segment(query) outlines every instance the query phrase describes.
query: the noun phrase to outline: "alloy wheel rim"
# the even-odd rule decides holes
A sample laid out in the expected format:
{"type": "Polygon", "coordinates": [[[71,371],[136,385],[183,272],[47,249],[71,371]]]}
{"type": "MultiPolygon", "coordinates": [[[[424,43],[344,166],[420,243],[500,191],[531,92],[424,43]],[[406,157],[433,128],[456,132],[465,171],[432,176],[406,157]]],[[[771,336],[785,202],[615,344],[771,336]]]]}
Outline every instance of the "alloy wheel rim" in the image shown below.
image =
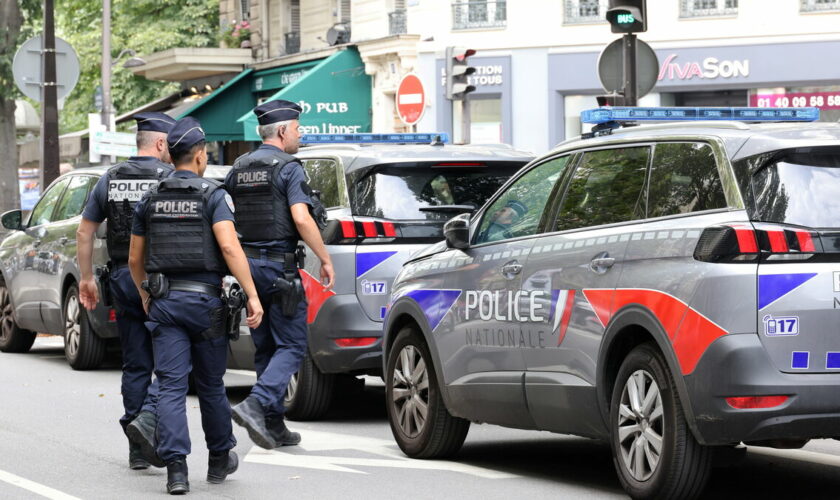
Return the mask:
{"type": "Polygon", "coordinates": [[[65,344],[68,355],[75,356],[78,350],[80,341],[80,314],[81,314],[78,297],[72,294],[68,299],[65,309],[65,344]]]}
{"type": "Polygon", "coordinates": [[[429,376],[426,363],[418,349],[411,345],[407,345],[400,352],[394,370],[392,381],[391,400],[398,425],[404,434],[410,438],[418,436],[423,430],[428,417],[429,395],[429,376]]]}
{"type": "Polygon", "coordinates": [[[4,286],[0,286],[0,338],[7,339],[11,336],[14,325],[13,310],[8,289],[4,286]]]}
{"type": "Polygon", "coordinates": [[[633,478],[639,482],[648,480],[656,470],[660,461],[663,447],[663,439],[665,428],[662,399],[660,389],[650,373],[644,370],[637,370],[626,381],[620,400],[619,409],[617,434],[622,463],[633,478]]]}
{"type": "Polygon", "coordinates": [[[296,371],[290,378],[287,388],[284,400],[286,404],[290,404],[294,399],[297,389],[299,377],[298,373],[296,371]]]}

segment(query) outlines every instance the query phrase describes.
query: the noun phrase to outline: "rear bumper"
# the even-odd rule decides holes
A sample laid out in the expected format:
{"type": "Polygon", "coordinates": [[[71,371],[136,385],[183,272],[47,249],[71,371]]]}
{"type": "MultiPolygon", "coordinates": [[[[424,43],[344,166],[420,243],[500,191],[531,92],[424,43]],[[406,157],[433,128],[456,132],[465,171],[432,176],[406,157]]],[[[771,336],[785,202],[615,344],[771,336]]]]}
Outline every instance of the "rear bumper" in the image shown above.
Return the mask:
{"type": "Polygon", "coordinates": [[[711,345],[701,359],[693,373],[684,377],[692,407],[699,441],[709,445],[779,439],[802,439],[840,437],[840,374],[790,374],[781,372],[775,367],[755,333],[722,336],[711,345]],[[788,400],[776,408],[741,410],[730,407],[724,398],[735,396],[757,396],[788,395],[788,400]]]}
{"type": "Polygon", "coordinates": [[[333,296],[323,304],[313,323],[309,325],[309,347],[313,361],[323,373],[377,373],[381,372],[382,342],[382,323],[370,320],[359,303],[355,294],[333,296]],[[339,347],[335,342],[335,338],[373,337],[377,339],[372,345],[361,347],[339,347]]]}

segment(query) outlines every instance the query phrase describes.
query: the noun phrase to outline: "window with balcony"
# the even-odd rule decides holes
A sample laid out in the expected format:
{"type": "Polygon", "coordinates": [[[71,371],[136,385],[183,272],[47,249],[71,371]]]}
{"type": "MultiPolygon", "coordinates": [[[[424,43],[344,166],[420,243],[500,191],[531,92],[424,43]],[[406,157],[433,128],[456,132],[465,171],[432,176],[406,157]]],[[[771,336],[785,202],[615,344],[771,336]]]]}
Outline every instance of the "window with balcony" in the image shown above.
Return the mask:
{"type": "Polygon", "coordinates": [[[284,45],[286,54],[294,54],[300,52],[300,0],[290,0],[289,7],[290,20],[289,21],[289,32],[284,33],[284,45]]]}
{"type": "Polygon", "coordinates": [[[564,24],[578,24],[606,22],[606,11],[608,7],[608,0],[565,0],[565,9],[564,24]]]}
{"type": "Polygon", "coordinates": [[[393,0],[392,4],[393,10],[388,14],[389,20],[389,35],[395,35],[403,34],[407,33],[407,21],[405,0],[393,0]]]}
{"type": "Polygon", "coordinates": [[[813,12],[836,11],[840,11],[840,0],[801,0],[800,9],[801,12],[813,12]]]}
{"type": "Polygon", "coordinates": [[[738,0],[681,0],[680,18],[690,18],[716,16],[735,16],[738,12],[738,0]]]}
{"type": "Polygon", "coordinates": [[[489,28],[506,27],[506,0],[477,0],[461,1],[459,0],[452,3],[453,21],[453,30],[466,29],[489,28]]]}

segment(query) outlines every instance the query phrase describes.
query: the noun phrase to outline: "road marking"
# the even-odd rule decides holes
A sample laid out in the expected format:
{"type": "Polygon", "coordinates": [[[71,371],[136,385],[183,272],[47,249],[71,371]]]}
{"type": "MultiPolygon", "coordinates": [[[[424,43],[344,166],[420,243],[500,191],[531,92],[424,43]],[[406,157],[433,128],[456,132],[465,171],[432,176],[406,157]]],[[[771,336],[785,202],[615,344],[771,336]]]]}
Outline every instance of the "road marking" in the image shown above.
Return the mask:
{"type": "Polygon", "coordinates": [[[282,466],[325,470],[329,471],[368,474],[346,466],[376,467],[450,471],[488,479],[506,479],[520,477],[516,475],[461,463],[442,460],[424,460],[410,459],[397,449],[393,441],[373,438],[315,431],[303,431],[304,445],[291,448],[287,451],[267,450],[254,446],[245,458],[245,462],[282,466]],[[335,451],[338,450],[351,450],[388,457],[384,459],[340,456],[328,456],[308,453],[313,452],[335,451]],[[306,453],[296,453],[300,449],[306,453]]]}
{"type": "Polygon", "coordinates": [[[50,499],[57,500],[80,500],[78,497],[72,496],[44,485],[34,482],[13,474],[0,470],[0,480],[10,484],[21,488],[50,499]]]}
{"type": "Polygon", "coordinates": [[[840,467],[840,456],[805,450],[789,450],[769,448],[764,448],[748,447],[748,453],[762,455],[769,457],[781,458],[836,467],[840,467]]]}

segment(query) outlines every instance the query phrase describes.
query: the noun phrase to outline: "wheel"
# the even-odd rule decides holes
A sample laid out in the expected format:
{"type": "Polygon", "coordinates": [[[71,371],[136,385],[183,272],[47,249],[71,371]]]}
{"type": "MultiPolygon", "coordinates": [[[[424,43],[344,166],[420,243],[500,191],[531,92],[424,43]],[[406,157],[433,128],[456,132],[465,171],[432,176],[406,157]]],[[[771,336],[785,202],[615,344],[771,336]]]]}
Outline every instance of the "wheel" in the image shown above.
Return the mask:
{"type": "Polygon", "coordinates": [[[0,351],[10,353],[24,353],[29,351],[35,340],[36,333],[20,328],[15,321],[13,305],[11,303],[11,296],[4,283],[0,282],[0,351]]]}
{"type": "Polygon", "coordinates": [[[663,356],[653,344],[643,344],[630,352],[621,365],[613,391],[610,406],[611,443],[614,464],[620,481],[632,498],[691,499],[700,495],[708,479],[711,467],[712,449],[698,444],[688,427],[677,392],[663,356]]]}
{"type": "Polygon", "coordinates": [[[315,420],[321,418],[329,408],[332,399],[335,380],[335,375],[322,373],[313,362],[309,353],[307,352],[297,373],[293,374],[288,385],[284,401],[286,417],[292,420],[315,420]]]}
{"type": "Polygon", "coordinates": [[[428,347],[420,334],[408,326],[400,331],[389,354],[386,371],[386,404],[390,426],[398,445],[405,454],[414,458],[440,458],[452,455],[460,449],[469,431],[470,421],[451,416],[443,401],[428,347]]]}
{"type": "Polygon", "coordinates": [[[87,370],[97,368],[103,361],[106,351],[106,342],[96,335],[90,325],[87,314],[80,303],[77,285],[72,284],[65,295],[63,312],[64,326],[64,346],[66,359],[71,367],[75,370],[87,370]]]}

